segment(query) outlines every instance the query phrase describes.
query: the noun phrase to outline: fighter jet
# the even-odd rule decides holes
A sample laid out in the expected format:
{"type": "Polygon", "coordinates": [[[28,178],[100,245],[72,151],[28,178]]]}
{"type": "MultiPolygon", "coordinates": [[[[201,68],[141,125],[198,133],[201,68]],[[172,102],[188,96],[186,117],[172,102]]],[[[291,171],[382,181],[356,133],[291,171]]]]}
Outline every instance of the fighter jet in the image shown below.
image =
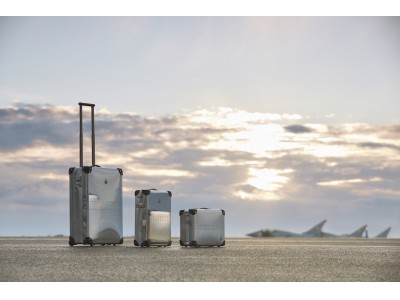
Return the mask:
{"type": "Polygon", "coordinates": [[[376,236],[375,238],[387,238],[389,233],[391,229],[391,227],[389,227],[381,233],[376,236]]]}
{"type": "Polygon", "coordinates": [[[364,232],[366,229],[367,225],[365,225],[363,226],[352,233],[350,234],[337,235],[321,231],[321,237],[341,237],[360,238],[362,237],[364,232]]]}
{"type": "Polygon", "coordinates": [[[309,230],[303,233],[295,233],[287,231],[277,230],[270,230],[266,229],[247,234],[247,236],[252,237],[306,237],[304,238],[311,237],[320,237],[321,235],[323,225],[325,224],[327,220],[323,220],[323,221],[319,223],[313,227],[309,230]]]}

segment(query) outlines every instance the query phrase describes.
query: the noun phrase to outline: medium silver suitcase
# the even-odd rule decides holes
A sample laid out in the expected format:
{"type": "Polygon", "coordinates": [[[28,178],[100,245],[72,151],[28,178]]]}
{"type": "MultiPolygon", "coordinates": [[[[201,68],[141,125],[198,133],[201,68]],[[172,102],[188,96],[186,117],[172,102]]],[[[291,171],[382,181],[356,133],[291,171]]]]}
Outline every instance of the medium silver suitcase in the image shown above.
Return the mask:
{"type": "Polygon", "coordinates": [[[205,246],[216,246],[220,247],[225,245],[225,211],[221,209],[216,209],[201,208],[197,209],[189,209],[189,211],[180,211],[181,232],[180,243],[183,246],[192,246],[196,247],[205,246]]]}
{"type": "Polygon", "coordinates": [[[171,237],[171,201],[172,193],[169,191],[158,191],[154,189],[148,190],[135,190],[135,234],[134,245],[143,247],[156,246],[169,246],[172,244],[171,237]]]}
{"type": "Polygon", "coordinates": [[[83,103],[79,103],[80,109],[80,167],[73,167],[69,169],[70,187],[70,230],[69,245],[73,246],[77,244],[88,244],[92,246],[95,244],[110,245],[123,244],[122,213],[122,169],[105,168],[95,165],[94,126],[94,104],[83,103]],[[92,119],[92,166],[83,166],[83,146],[82,123],[82,106],[90,106],[92,119]]]}

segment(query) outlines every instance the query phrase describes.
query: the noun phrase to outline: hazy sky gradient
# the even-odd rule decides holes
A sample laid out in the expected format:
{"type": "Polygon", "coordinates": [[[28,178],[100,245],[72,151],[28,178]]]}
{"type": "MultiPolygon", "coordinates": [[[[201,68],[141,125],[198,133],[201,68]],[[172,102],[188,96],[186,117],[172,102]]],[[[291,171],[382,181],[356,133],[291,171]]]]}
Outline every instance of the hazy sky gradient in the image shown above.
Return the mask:
{"type": "Polygon", "coordinates": [[[70,105],[71,101],[83,99],[94,102],[114,112],[133,111],[149,115],[171,113],[199,107],[226,106],[257,112],[298,113],[307,116],[322,116],[333,113],[342,121],[351,116],[358,121],[379,122],[397,122],[399,108],[400,46],[400,17],[178,17],[108,17],[81,18],[77,17],[27,17],[21,18],[7,17],[0,19],[0,96],[3,101],[21,100],[32,103],[40,102],[70,105]]]}
{"type": "Polygon", "coordinates": [[[352,232],[366,223],[371,237],[392,225],[391,237],[400,237],[400,121],[400,19],[396,17],[220,17],[191,17],[79,18],[1,17],[0,22],[0,215],[0,235],[69,234],[69,207],[68,168],[78,164],[78,101],[96,103],[97,163],[106,167],[124,168],[124,235],[132,235],[134,226],[134,190],[141,188],[167,189],[173,191],[173,235],[179,235],[178,210],[194,207],[213,207],[227,210],[226,231],[228,236],[240,236],[261,228],[277,228],[303,232],[324,219],[328,220],[324,230],[339,234],[352,232]]]}

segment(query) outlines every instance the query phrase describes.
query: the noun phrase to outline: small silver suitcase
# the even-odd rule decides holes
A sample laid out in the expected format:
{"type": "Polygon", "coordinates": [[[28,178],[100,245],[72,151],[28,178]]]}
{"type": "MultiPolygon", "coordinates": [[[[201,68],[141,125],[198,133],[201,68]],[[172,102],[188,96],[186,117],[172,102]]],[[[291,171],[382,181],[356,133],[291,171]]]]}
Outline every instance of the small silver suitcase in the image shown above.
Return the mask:
{"type": "Polygon", "coordinates": [[[169,191],[158,191],[154,189],[148,190],[135,190],[135,234],[134,245],[143,247],[156,246],[169,246],[172,244],[171,237],[171,201],[172,193],[169,191]]]}
{"type": "Polygon", "coordinates": [[[189,209],[189,211],[180,211],[181,232],[180,243],[183,246],[192,246],[196,247],[205,246],[215,246],[219,247],[225,245],[225,224],[224,226],[225,211],[221,209],[216,209],[201,208],[197,209],[189,209]]]}
{"type": "Polygon", "coordinates": [[[70,228],[69,245],[73,246],[77,244],[88,244],[92,246],[95,244],[104,244],[114,245],[123,243],[122,212],[122,169],[116,168],[101,168],[95,164],[94,127],[94,104],[79,103],[80,107],[80,167],[73,167],[69,169],[70,187],[70,228]],[[83,148],[82,125],[82,106],[91,106],[92,120],[92,166],[83,166],[83,148]]]}

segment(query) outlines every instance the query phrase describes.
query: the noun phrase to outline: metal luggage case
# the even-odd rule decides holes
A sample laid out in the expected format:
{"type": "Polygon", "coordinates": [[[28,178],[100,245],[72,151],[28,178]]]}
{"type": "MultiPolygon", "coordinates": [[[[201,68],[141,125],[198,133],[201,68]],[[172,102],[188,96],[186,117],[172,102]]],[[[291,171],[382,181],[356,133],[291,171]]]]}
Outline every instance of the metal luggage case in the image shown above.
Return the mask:
{"type": "Polygon", "coordinates": [[[72,246],[78,244],[88,244],[92,246],[95,244],[109,245],[123,244],[122,201],[122,169],[104,168],[95,165],[94,126],[94,104],[79,103],[80,107],[80,167],[73,167],[69,169],[70,193],[70,230],[69,245],[72,246]],[[82,106],[91,106],[92,112],[92,166],[83,166],[82,117],[82,106]]]}
{"type": "Polygon", "coordinates": [[[172,193],[169,191],[158,191],[154,189],[148,190],[135,190],[135,234],[134,245],[143,247],[156,246],[169,246],[172,244],[171,237],[171,201],[172,193]]]}
{"type": "Polygon", "coordinates": [[[216,246],[220,247],[225,245],[225,211],[221,209],[216,209],[201,208],[197,209],[189,209],[187,214],[184,212],[180,214],[181,218],[180,220],[188,225],[181,224],[181,245],[187,246],[187,229],[189,232],[189,246],[199,247],[202,246],[216,246]]]}

